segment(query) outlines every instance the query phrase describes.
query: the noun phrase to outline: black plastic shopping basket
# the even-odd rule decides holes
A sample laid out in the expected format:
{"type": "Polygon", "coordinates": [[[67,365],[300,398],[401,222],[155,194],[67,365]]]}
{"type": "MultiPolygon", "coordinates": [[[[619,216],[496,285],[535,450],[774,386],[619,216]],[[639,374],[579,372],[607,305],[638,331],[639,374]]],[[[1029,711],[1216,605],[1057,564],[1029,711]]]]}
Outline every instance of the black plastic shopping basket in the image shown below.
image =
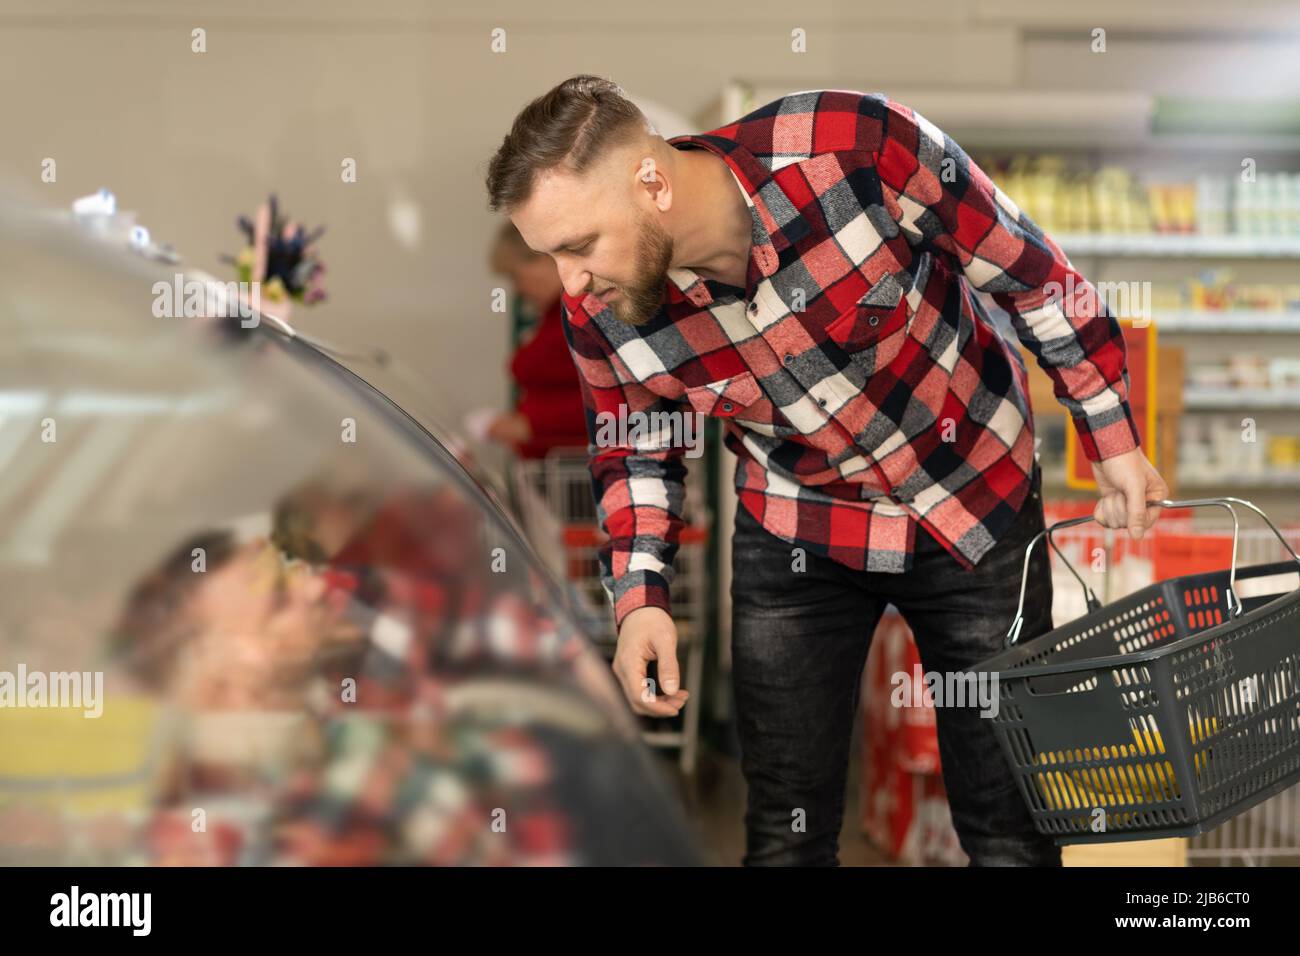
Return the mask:
{"type": "Polygon", "coordinates": [[[1051,538],[1054,531],[1094,520],[1090,517],[1058,522],[1042,532],[1027,546],[1017,616],[1007,636],[1008,649],[979,666],[978,671],[997,674],[1000,705],[992,721],[1038,832],[1053,835],[1057,844],[1109,842],[1193,835],[1210,829],[1300,781],[1300,559],[1261,509],[1236,497],[1152,502],[1162,507],[1224,506],[1233,518],[1232,568],[1155,583],[1103,608],[1051,538]],[[1022,623],[1027,576],[1033,548],[1044,536],[1083,588],[1090,610],[1084,617],[1025,643],[1016,643],[1022,623]],[[1237,569],[1238,522],[1235,505],[1258,513],[1295,560],[1237,569]]]}

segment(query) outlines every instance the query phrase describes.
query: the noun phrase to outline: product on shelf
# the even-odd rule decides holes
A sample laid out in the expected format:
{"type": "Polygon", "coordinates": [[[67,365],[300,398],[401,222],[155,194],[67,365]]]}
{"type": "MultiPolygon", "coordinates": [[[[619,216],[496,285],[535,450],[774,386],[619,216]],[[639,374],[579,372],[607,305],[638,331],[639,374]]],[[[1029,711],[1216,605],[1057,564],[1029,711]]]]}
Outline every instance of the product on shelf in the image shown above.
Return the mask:
{"type": "Polygon", "coordinates": [[[1207,236],[1300,237],[1300,173],[1257,171],[1251,181],[1243,181],[1238,174],[1202,174],[1189,181],[1162,181],[1138,182],[1132,172],[1120,167],[1106,166],[1096,170],[1074,168],[1063,156],[1018,154],[1005,161],[986,160],[980,164],[1029,217],[1049,233],[1140,234],[1152,233],[1207,236]]]}
{"type": "Polygon", "coordinates": [[[1221,176],[1202,175],[1197,177],[1195,185],[1195,219],[1198,232],[1203,235],[1224,236],[1230,232],[1231,218],[1230,186],[1228,180],[1221,176]]]}
{"type": "Polygon", "coordinates": [[[1233,204],[1235,232],[1243,235],[1272,237],[1300,235],[1300,174],[1258,172],[1253,181],[1235,180],[1234,185],[1233,204]]]}
{"type": "Polygon", "coordinates": [[[1290,283],[1240,282],[1235,279],[1232,270],[1225,268],[1203,269],[1194,276],[1180,282],[1154,281],[1150,287],[1150,302],[1152,313],[1158,323],[1162,314],[1178,312],[1212,313],[1219,312],[1247,312],[1270,313],[1300,312],[1300,284],[1290,283]]]}
{"type": "MultiPolygon", "coordinates": [[[[1198,232],[1196,193],[1195,184],[1152,184],[1147,186],[1152,222],[1152,231],[1159,233],[1191,234],[1198,232]]],[[[1101,232],[1108,231],[1102,228],[1101,232]]]]}
{"type": "Polygon", "coordinates": [[[1300,387],[1300,358],[1270,356],[1254,352],[1231,351],[1217,355],[1213,360],[1200,360],[1187,367],[1187,385],[1189,389],[1232,389],[1279,393],[1293,392],[1300,387]]]}
{"type": "Polygon", "coordinates": [[[1300,483],[1300,436],[1280,434],[1257,423],[1248,428],[1243,426],[1242,417],[1218,416],[1184,416],[1179,423],[1179,474],[1182,480],[1197,483],[1221,481],[1229,484],[1242,477],[1262,480],[1293,481],[1300,483]]]}

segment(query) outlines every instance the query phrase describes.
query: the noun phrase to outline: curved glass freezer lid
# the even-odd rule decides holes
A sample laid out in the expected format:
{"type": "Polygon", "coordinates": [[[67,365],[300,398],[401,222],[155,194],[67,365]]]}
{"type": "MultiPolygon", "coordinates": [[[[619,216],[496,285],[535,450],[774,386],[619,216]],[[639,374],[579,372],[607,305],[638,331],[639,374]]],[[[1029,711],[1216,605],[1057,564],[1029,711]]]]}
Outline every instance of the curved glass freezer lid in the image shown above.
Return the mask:
{"type": "Polygon", "coordinates": [[[650,762],[610,676],[508,525],[446,452],[385,399],[331,360],[268,327],[241,328],[238,319],[170,317],[160,285],[186,282],[170,268],[85,239],[67,226],[39,225],[6,206],[0,216],[0,863],[409,863],[664,863],[695,859],[677,809],[650,762]]]}

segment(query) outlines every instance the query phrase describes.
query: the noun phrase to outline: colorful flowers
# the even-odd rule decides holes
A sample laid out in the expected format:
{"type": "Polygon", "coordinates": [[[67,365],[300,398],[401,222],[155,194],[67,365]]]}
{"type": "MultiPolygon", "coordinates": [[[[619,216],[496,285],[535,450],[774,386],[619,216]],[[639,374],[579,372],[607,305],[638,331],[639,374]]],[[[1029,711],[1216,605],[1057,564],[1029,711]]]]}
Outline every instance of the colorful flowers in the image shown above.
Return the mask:
{"type": "Polygon", "coordinates": [[[242,215],[237,222],[248,243],[236,256],[223,255],[222,260],[235,266],[240,282],[257,283],[264,301],[287,306],[289,299],[312,305],[327,298],[323,285],[324,264],[318,257],[315,243],[325,231],[323,225],[310,232],[280,213],[276,198],[273,193],[258,209],[254,220],[242,215]]]}

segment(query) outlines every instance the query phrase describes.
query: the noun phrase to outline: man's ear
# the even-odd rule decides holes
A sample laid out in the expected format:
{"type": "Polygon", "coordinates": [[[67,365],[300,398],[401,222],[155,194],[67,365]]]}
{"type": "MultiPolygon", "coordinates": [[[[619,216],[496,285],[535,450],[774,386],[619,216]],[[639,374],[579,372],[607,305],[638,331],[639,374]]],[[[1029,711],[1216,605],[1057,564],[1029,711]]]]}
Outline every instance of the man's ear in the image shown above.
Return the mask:
{"type": "Polygon", "coordinates": [[[666,175],[666,170],[657,158],[652,154],[645,154],[640,161],[635,174],[639,186],[646,191],[650,198],[661,211],[666,211],[667,207],[666,203],[670,200],[671,188],[666,175]]]}

